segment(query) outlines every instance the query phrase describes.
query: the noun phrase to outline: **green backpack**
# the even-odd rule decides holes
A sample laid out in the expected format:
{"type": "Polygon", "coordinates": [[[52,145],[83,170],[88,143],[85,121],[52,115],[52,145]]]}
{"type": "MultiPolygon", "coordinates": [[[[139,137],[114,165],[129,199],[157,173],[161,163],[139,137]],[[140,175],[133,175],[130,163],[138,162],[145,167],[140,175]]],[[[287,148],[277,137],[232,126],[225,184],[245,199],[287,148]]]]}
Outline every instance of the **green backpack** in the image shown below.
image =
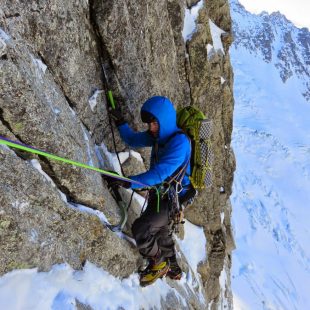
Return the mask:
{"type": "Polygon", "coordinates": [[[187,134],[191,141],[191,145],[192,149],[191,154],[191,170],[190,181],[195,189],[203,189],[212,186],[212,172],[213,154],[211,142],[212,124],[212,120],[207,120],[204,114],[199,110],[191,106],[186,107],[177,109],[177,125],[187,134]]]}

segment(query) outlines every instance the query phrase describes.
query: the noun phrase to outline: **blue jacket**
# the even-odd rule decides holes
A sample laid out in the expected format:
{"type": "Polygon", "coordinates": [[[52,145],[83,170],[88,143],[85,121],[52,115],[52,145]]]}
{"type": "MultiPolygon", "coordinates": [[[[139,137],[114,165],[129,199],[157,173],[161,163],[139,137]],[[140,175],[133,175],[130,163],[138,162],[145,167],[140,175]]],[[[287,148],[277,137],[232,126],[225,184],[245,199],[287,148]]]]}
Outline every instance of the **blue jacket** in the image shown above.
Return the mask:
{"type": "MultiPolygon", "coordinates": [[[[184,134],[178,133],[181,129],[177,127],[176,120],[176,111],[168,98],[159,96],[155,96],[147,100],[143,105],[141,111],[146,111],[152,114],[159,124],[159,133],[157,138],[154,138],[148,131],[140,132],[136,132],[131,129],[127,123],[119,126],[120,134],[125,143],[134,148],[143,147],[152,147],[150,166],[150,169],[146,172],[134,176],[130,176],[129,178],[150,186],[161,184],[163,182],[169,177],[173,175],[176,170],[187,163],[190,159],[191,149],[190,143],[188,137],[184,134]],[[155,159],[155,152],[154,148],[157,139],[158,144],[157,163],[155,159]]],[[[190,183],[188,176],[190,174],[190,162],[187,167],[186,175],[181,183],[185,190],[190,183]]],[[[141,186],[132,183],[131,188],[140,188],[141,186]]]]}

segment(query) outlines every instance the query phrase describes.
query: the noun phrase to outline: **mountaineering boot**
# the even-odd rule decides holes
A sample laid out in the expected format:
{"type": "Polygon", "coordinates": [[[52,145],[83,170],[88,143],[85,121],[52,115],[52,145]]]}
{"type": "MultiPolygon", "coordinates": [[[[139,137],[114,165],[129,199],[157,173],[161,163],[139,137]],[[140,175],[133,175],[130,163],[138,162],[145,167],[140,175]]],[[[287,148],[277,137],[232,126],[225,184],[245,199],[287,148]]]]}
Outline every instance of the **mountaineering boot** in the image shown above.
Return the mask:
{"type": "Polygon", "coordinates": [[[155,264],[155,260],[152,258],[144,258],[143,265],[140,266],[138,270],[138,273],[140,277],[141,277],[147,273],[153,266],[155,264]]]}
{"type": "Polygon", "coordinates": [[[155,259],[150,259],[149,261],[149,265],[143,270],[139,272],[140,278],[140,284],[142,287],[147,286],[155,282],[158,278],[163,278],[161,277],[165,276],[169,269],[169,264],[168,260],[164,259],[157,260],[155,259]]]}
{"type": "Polygon", "coordinates": [[[168,257],[169,263],[169,269],[166,275],[173,280],[180,280],[182,276],[182,271],[179,265],[178,264],[177,260],[175,255],[169,258],[168,257]]]}

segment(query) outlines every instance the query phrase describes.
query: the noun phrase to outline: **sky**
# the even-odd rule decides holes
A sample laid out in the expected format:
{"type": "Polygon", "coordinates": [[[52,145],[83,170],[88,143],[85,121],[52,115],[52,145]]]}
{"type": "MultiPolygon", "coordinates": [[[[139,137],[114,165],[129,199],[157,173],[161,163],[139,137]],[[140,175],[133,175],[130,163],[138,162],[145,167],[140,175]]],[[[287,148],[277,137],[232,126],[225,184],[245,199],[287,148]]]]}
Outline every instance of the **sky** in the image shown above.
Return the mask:
{"type": "Polygon", "coordinates": [[[249,11],[253,13],[258,14],[263,11],[267,11],[269,13],[276,12],[274,11],[279,11],[283,14],[298,27],[307,27],[310,31],[310,20],[309,16],[310,8],[310,1],[308,0],[258,0],[260,1],[254,0],[239,0],[240,3],[249,11]]]}

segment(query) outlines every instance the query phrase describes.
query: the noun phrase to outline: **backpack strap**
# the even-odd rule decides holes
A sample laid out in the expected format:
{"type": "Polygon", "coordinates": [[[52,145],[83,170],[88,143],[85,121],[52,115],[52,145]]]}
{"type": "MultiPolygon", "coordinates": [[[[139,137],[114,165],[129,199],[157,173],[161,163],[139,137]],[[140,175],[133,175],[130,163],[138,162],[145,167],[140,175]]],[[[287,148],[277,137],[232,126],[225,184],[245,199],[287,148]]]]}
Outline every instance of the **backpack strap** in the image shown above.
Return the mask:
{"type": "MultiPolygon", "coordinates": [[[[191,156],[189,156],[189,157],[181,166],[177,168],[175,172],[162,183],[164,183],[170,186],[172,182],[175,182],[177,186],[181,186],[181,184],[186,173],[187,168],[191,160],[191,156]]],[[[167,142],[168,142],[172,139],[178,134],[183,134],[188,138],[190,145],[190,150],[191,148],[191,141],[187,134],[182,130],[179,130],[176,132],[170,137],[169,138],[167,142]]],[[[182,189],[180,190],[176,192],[178,193],[183,190],[182,189]]]]}

